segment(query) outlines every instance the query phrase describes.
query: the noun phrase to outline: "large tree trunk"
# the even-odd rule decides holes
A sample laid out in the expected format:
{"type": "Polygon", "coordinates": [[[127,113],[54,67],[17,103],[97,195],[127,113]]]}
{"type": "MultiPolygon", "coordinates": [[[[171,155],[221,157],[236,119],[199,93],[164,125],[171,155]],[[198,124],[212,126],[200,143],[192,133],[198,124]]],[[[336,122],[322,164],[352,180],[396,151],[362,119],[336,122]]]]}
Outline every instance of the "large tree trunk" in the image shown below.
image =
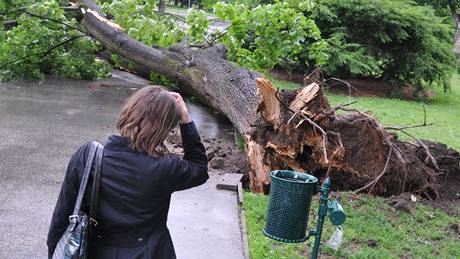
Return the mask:
{"type": "Polygon", "coordinates": [[[459,155],[443,146],[424,142],[409,144],[397,140],[394,134],[389,134],[379,122],[370,115],[356,111],[340,117],[335,114],[336,107],[331,107],[321,92],[321,88],[311,80],[307,81],[304,88],[298,91],[285,91],[279,92],[266,80],[256,73],[237,67],[226,60],[226,48],[220,45],[202,49],[176,45],[167,49],[151,47],[129,38],[119,26],[111,22],[95,11],[89,9],[85,11],[83,23],[89,33],[109,50],[117,53],[139,66],[179,81],[182,85],[182,89],[227,116],[246,141],[246,150],[250,166],[249,177],[251,190],[258,192],[267,192],[270,183],[268,173],[274,169],[288,168],[301,171],[307,171],[319,177],[331,176],[336,188],[361,188],[381,194],[399,193],[405,191],[413,191],[433,197],[439,197],[442,184],[439,173],[443,172],[443,177],[458,169],[459,155]],[[439,151],[433,157],[429,152],[439,151]]]}

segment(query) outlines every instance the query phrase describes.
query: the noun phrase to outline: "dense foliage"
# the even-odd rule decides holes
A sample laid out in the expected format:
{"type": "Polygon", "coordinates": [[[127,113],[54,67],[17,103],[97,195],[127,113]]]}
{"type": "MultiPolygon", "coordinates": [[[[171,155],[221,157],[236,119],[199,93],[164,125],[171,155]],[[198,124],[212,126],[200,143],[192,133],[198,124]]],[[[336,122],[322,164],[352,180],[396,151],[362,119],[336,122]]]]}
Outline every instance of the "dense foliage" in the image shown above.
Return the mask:
{"type": "Polygon", "coordinates": [[[414,1],[420,5],[426,5],[430,6],[435,10],[435,14],[438,16],[443,17],[451,17],[451,12],[448,5],[453,4],[457,9],[459,5],[458,1],[452,0],[416,0],[414,1]]]}
{"type": "MultiPolygon", "coordinates": [[[[259,5],[273,4],[277,1],[275,0],[235,0],[231,1],[226,1],[234,4],[238,4],[240,5],[242,4],[251,8],[253,8],[259,5]]],[[[220,1],[215,1],[218,2],[220,1]]]]}
{"type": "Polygon", "coordinates": [[[45,74],[53,74],[69,78],[84,79],[105,76],[109,71],[109,67],[105,62],[97,61],[94,53],[100,48],[97,43],[77,30],[79,25],[75,19],[65,15],[58,2],[49,0],[44,1],[20,0],[10,1],[15,7],[4,1],[0,1],[0,81],[22,78],[43,78],[45,74]],[[9,20],[17,20],[17,25],[9,29],[3,28],[3,22],[9,20]],[[19,10],[18,7],[25,7],[27,11],[45,18],[34,17],[19,10]]]}
{"type": "Polygon", "coordinates": [[[111,14],[114,18],[116,23],[125,29],[125,32],[130,36],[137,40],[141,41],[148,45],[153,46],[153,45],[163,47],[169,46],[180,41],[185,35],[184,31],[176,24],[176,20],[172,17],[168,15],[161,15],[155,12],[157,1],[153,0],[141,1],[143,0],[113,0],[102,5],[104,12],[111,14]]]}
{"type": "Polygon", "coordinates": [[[306,66],[309,64],[322,64],[325,58],[324,52],[325,42],[322,40],[320,32],[314,21],[304,16],[303,11],[309,11],[313,6],[312,1],[284,1],[269,5],[259,6],[252,9],[245,5],[218,3],[215,8],[218,18],[229,22],[229,26],[226,35],[221,39],[229,49],[229,58],[244,66],[257,69],[263,69],[272,68],[276,65],[293,66],[297,65],[306,66]]]}
{"type": "Polygon", "coordinates": [[[435,83],[443,85],[447,90],[453,69],[454,57],[452,51],[453,32],[451,27],[444,23],[442,19],[436,16],[431,8],[416,5],[410,0],[322,0],[319,5],[312,13],[317,24],[329,44],[327,51],[329,57],[323,68],[328,74],[346,78],[355,77],[368,77],[379,78],[397,83],[408,83],[420,87],[435,83]]]}
{"type": "Polygon", "coordinates": [[[138,0],[114,0],[103,4],[104,11],[111,14],[117,23],[121,25],[130,36],[151,46],[167,47],[175,43],[184,42],[191,44],[206,44],[212,41],[225,43],[229,51],[229,59],[249,68],[262,69],[267,69],[279,64],[290,66],[297,64],[315,64],[322,63],[325,58],[324,51],[325,43],[321,39],[320,33],[313,20],[306,18],[302,12],[311,9],[313,5],[310,1],[293,0],[286,2],[279,2],[275,4],[261,6],[252,9],[245,5],[218,3],[215,7],[218,18],[227,21],[229,25],[226,33],[214,32],[209,28],[210,22],[205,12],[193,8],[189,9],[185,18],[178,17],[174,15],[157,13],[155,9],[157,1],[153,0],[146,1],[138,0]]]}
{"type": "MultiPolygon", "coordinates": [[[[124,28],[128,35],[151,46],[168,47],[179,42],[202,47],[210,44],[225,43],[228,49],[228,56],[230,60],[248,68],[263,70],[279,66],[304,73],[319,65],[331,76],[346,78],[378,78],[399,84],[408,83],[418,87],[440,83],[447,89],[454,62],[452,51],[453,25],[448,20],[434,15],[433,6],[438,14],[448,11],[448,0],[417,0],[418,3],[432,6],[420,6],[409,0],[291,0],[283,1],[261,0],[250,1],[238,0],[222,2],[212,0],[200,2],[207,7],[213,6],[217,18],[229,23],[226,32],[214,30],[207,13],[193,8],[180,15],[157,12],[158,0],[98,0],[105,12],[124,28]]],[[[96,61],[95,53],[101,49],[97,42],[84,35],[74,13],[63,10],[62,6],[68,5],[68,0],[6,0],[0,0],[0,80],[19,78],[41,78],[46,74],[77,78],[93,78],[108,74],[109,68],[105,62],[96,61]],[[4,21],[17,20],[16,26],[4,27],[4,21]],[[26,6],[26,10],[42,17],[34,17],[17,8],[26,6]],[[13,7],[7,3],[12,1],[13,7]]],[[[125,65],[121,58],[114,54],[113,59],[120,66],[125,65]]],[[[166,81],[159,75],[151,75],[159,81],[166,81]]]]}

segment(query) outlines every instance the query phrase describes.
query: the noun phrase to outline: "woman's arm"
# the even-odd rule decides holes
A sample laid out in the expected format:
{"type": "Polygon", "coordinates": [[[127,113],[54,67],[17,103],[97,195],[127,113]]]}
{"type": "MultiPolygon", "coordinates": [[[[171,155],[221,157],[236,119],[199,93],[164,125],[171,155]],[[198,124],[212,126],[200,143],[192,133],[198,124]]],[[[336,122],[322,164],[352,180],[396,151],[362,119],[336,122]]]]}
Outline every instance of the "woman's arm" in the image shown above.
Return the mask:
{"type": "Polygon", "coordinates": [[[171,159],[172,176],[171,181],[172,191],[178,191],[194,187],[203,184],[209,177],[208,172],[208,160],[206,154],[206,152],[194,123],[191,120],[188,111],[182,98],[178,93],[170,93],[175,97],[181,112],[181,119],[180,128],[182,140],[182,144],[184,149],[184,156],[182,160],[177,156],[172,156],[167,159],[171,159]]]}

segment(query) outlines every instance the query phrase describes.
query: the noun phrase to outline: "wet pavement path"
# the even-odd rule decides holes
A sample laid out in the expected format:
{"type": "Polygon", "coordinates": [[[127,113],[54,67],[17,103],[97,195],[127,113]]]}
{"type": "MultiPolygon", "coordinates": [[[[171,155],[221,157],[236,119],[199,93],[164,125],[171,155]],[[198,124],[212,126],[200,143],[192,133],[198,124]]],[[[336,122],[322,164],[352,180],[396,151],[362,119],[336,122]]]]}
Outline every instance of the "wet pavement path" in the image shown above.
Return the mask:
{"type": "MultiPolygon", "coordinates": [[[[48,227],[66,167],[71,155],[80,145],[94,139],[103,142],[108,135],[116,133],[114,125],[118,111],[123,101],[144,82],[130,79],[129,84],[119,79],[110,79],[106,85],[99,82],[73,81],[58,79],[49,79],[43,82],[27,82],[0,84],[0,258],[46,258],[47,249],[45,244],[48,227]]],[[[217,191],[215,185],[219,178],[218,174],[211,174],[211,179],[203,186],[173,194],[173,198],[168,223],[179,259],[210,258],[243,258],[236,194],[228,191],[217,191]]],[[[199,105],[191,104],[190,109],[192,117],[196,122],[201,135],[205,136],[232,139],[232,132],[228,125],[222,127],[220,119],[214,117],[199,105]]]]}

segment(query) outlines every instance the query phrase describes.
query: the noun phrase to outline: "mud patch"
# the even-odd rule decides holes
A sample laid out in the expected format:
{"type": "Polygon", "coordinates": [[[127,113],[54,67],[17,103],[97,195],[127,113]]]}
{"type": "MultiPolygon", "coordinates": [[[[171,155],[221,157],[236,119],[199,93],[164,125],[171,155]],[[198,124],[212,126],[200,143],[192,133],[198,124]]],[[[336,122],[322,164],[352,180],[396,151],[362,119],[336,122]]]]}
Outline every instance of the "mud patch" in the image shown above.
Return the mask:
{"type": "Polygon", "coordinates": [[[399,196],[392,196],[388,198],[387,202],[394,211],[402,211],[407,213],[411,213],[411,210],[415,202],[411,200],[410,195],[411,194],[405,193],[399,196]]]}
{"type": "MultiPolygon", "coordinates": [[[[248,166],[247,156],[242,152],[238,150],[233,142],[215,138],[203,137],[202,142],[205,148],[208,158],[209,164],[209,169],[211,173],[215,172],[220,174],[229,173],[247,174],[248,166]]],[[[180,132],[169,136],[166,141],[166,144],[170,151],[183,156],[183,150],[181,140],[180,132]]]]}
{"type": "Polygon", "coordinates": [[[371,240],[367,240],[365,243],[369,246],[367,247],[374,248],[378,247],[378,242],[376,240],[370,239],[371,240]]]}
{"type": "Polygon", "coordinates": [[[446,228],[446,232],[450,233],[457,236],[460,235],[460,233],[459,224],[449,224],[446,228]]]}

